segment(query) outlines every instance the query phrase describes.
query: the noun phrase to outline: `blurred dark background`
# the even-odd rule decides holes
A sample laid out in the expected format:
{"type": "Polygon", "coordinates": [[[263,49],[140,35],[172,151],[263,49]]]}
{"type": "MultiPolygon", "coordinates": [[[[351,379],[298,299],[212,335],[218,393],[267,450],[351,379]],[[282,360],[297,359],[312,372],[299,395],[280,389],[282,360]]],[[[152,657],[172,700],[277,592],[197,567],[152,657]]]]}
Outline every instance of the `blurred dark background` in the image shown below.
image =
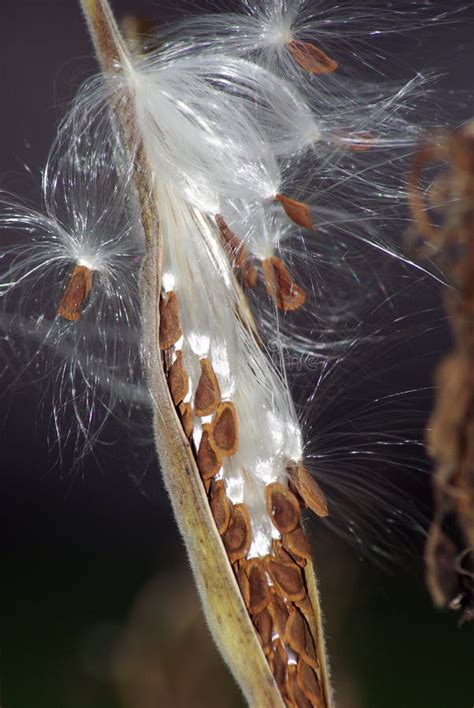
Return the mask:
{"type": "MultiPolygon", "coordinates": [[[[1,635],[0,702],[2,708],[196,708],[244,705],[206,633],[184,554],[149,445],[136,457],[128,453],[134,434],[124,444],[119,426],[111,422],[105,434],[110,445],[87,458],[79,470],[71,471],[74,451],[66,449],[60,465],[56,448],[50,444],[51,422],[40,399],[46,395],[39,384],[3,396],[1,426],[2,454],[0,479],[1,567],[0,596],[1,635]],[[137,482],[146,470],[146,483],[137,482]]],[[[321,588],[338,708],[470,708],[474,703],[474,627],[458,628],[455,615],[434,611],[423,583],[422,540],[413,540],[411,559],[386,568],[360,559],[358,553],[324,528],[312,526],[321,580],[321,588]]],[[[0,7],[1,86],[0,137],[0,187],[34,198],[38,193],[38,180],[61,113],[80,83],[96,69],[84,23],[74,0],[3,0],[0,7]]],[[[441,67],[444,74],[437,82],[454,123],[470,116],[468,96],[449,102],[450,90],[472,90],[474,60],[474,9],[470,6],[461,11],[458,24],[431,26],[415,34],[380,39],[380,50],[400,59],[400,77],[423,67],[441,67]]],[[[449,348],[448,330],[438,329],[432,339],[426,338],[418,369],[412,362],[411,376],[420,388],[431,386],[431,373],[441,353],[449,348]]],[[[167,12],[159,2],[114,0],[118,15],[131,12],[159,21],[167,12]]],[[[427,296],[434,308],[440,308],[438,290],[434,285],[427,296]]],[[[421,413],[427,416],[431,403],[427,396],[421,413]]],[[[426,479],[421,493],[429,497],[429,485],[426,479]]]]}

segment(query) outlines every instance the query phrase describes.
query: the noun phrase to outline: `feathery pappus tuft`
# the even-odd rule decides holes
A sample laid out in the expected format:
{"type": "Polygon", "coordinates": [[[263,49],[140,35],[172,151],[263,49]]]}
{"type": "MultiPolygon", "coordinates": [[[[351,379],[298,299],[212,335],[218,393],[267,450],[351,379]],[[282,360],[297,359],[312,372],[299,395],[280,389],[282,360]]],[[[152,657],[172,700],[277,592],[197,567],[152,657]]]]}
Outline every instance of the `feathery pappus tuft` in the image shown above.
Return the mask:
{"type": "MultiPolygon", "coordinates": [[[[99,437],[100,428],[112,409],[120,402],[142,405],[147,396],[144,386],[140,387],[141,369],[139,350],[140,327],[139,322],[138,274],[144,250],[143,237],[138,226],[130,176],[122,166],[123,156],[94,122],[85,124],[85,117],[77,109],[62,126],[42,177],[44,213],[3,195],[0,225],[10,242],[3,250],[1,288],[2,326],[17,356],[43,378],[54,381],[53,413],[54,425],[61,445],[70,436],[82,441],[75,447],[78,454],[86,452],[99,437]],[[70,430],[64,427],[71,411],[74,416],[70,430]],[[64,134],[73,136],[64,144],[64,134]]],[[[19,381],[24,369],[16,375],[19,381]]]]}

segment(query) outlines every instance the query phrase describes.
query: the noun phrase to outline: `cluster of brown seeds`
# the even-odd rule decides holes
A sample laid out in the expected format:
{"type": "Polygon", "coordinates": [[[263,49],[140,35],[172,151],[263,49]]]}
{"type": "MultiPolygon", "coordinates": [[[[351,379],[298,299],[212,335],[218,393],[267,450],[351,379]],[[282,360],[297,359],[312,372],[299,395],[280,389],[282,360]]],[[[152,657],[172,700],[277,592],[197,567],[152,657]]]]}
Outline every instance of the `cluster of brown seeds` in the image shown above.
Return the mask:
{"type": "Polygon", "coordinates": [[[211,422],[202,424],[202,434],[196,454],[196,462],[208,490],[212,478],[216,475],[222,465],[223,458],[234,455],[238,448],[238,425],[235,405],[230,401],[223,401],[218,381],[209,358],[200,359],[200,376],[193,400],[194,410],[192,403],[183,401],[189,390],[189,380],[183,364],[181,351],[176,350],[174,361],[171,361],[171,348],[178,342],[182,335],[177,298],[173,290],[162,297],[160,305],[160,347],[165,356],[165,364],[171,396],[179,414],[186,436],[190,439],[193,431],[194,416],[204,417],[212,416],[211,422]]]}
{"type": "MultiPolygon", "coordinates": [[[[300,509],[306,505],[322,517],[328,513],[323,493],[310,475],[297,463],[288,469],[291,489],[282,483],[270,483],[265,490],[266,510],[281,538],[273,541],[272,552],[265,557],[248,558],[252,542],[252,526],[248,509],[244,503],[233,504],[227,495],[224,480],[214,478],[222,465],[223,458],[233,455],[238,450],[238,430],[236,410],[232,401],[222,401],[220,387],[210,359],[200,359],[201,373],[192,404],[184,401],[189,389],[188,377],[183,365],[182,352],[173,348],[182,336],[177,298],[175,292],[168,292],[162,297],[160,305],[160,342],[171,395],[186,434],[195,448],[192,438],[194,416],[204,417],[212,416],[211,421],[202,425],[202,436],[195,452],[197,465],[209,498],[210,507],[251,619],[285,703],[291,708],[327,707],[316,646],[316,624],[303,569],[311,558],[311,549],[300,523],[300,509]]],[[[222,220],[220,230],[234,263],[243,263],[245,258],[242,245],[222,220]]],[[[285,283],[278,294],[275,275],[268,275],[277,297],[291,298],[291,288],[285,283]]],[[[278,278],[284,283],[287,271],[278,259],[271,259],[278,278]]]]}
{"type": "MultiPolygon", "coordinates": [[[[247,558],[252,542],[251,523],[248,511],[244,504],[233,504],[227,496],[224,481],[214,479],[209,488],[210,505],[217,526],[236,576],[243,597],[278,686],[287,706],[302,708],[316,706],[322,708],[326,705],[320,674],[320,667],[316,651],[314,617],[303,570],[311,557],[311,547],[300,525],[301,506],[308,505],[298,494],[293,492],[283,484],[273,483],[266,487],[266,504],[268,513],[282,538],[273,542],[272,553],[263,558],[247,558]]],[[[321,514],[328,513],[322,493],[315,486],[313,507],[317,506],[321,514]]]]}
{"type": "MultiPolygon", "coordinates": [[[[262,260],[263,278],[268,295],[273,299],[279,309],[285,311],[296,310],[304,304],[305,298],[305,291],[296,284],[284,263],[279,257],[273,256],[262,260]]],[[[222,243],[232,266],[238,274],[243,285],[249,288],[255,287],[258,277],[257,271],[247,252],[243,243],[229,227],[220,214],[215,217],[222,243]]],[[[310,216],[308,207],[304,204],[278,194],[275,199],[281,202],[287,214],[298,224],[306,228],[314,229],[310,216]]]]}

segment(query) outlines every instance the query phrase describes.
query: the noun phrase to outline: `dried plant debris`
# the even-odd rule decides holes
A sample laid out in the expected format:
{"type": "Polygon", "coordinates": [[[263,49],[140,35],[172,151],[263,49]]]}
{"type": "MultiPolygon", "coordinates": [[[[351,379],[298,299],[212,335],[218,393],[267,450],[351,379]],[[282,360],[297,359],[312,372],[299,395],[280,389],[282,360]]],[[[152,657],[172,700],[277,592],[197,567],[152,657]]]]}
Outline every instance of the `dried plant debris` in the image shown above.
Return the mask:
{"type": "Polygon", "coordinates": [[[445,295],[445,306],[452,329],[454,349],[440,364],[436,373],[437,394],[435,406],[427,430],[427,449],[435,463],[434,486],[434,516],[426,546],[426,565],[427,583],[435,606],[462,610],[464,620],[473,619],[474,597],[473,551],[474,547],[474,121],[461,130],[436,136],[432,143],[419,150],[410,177],[411,206],[425,250],[430,249],[445,270],[450,282],[445,295]],[[442,171],[429,191],[428,203],[419,184],[425,170],[432,168],[437,161],[445,163],[442,171]]]}

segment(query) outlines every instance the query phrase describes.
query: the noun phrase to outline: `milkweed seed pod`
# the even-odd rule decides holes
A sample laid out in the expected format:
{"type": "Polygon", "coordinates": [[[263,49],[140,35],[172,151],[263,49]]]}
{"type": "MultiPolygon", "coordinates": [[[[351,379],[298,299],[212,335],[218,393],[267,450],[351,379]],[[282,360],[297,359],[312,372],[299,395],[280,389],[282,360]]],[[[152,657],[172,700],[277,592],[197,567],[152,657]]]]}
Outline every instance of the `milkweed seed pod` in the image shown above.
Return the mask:
{"type": "Polygon", "coordinates": [[[391,93],[362,84],[348,74],[338,79],[339,57],[318,42],[317,22],[304,2],[245,3],[246,11],[181,23],[155,40],[159,49],[133,53],[120,35],[107,0],[81,0],[103,73],[83,87],[61,127],[44,178],[45,215],[10,205],[2,224],[31,232],[31,239],[8,250],[10,266],[2,286],[12,303],[24,285],[38,310],[37,318],[12,318],[13,325],[54,348],[62,391],[70,394],[81,431],[87,437],[99,390],[107,412],[117,403],[148,402],[154,418],[154,436],[162,473],[186,547],[211,633],[251,706],[331,706],[332,699],[319,602],[309,543],[302,528],[301,511],[306,508],[323,518],[332,512],[323,491],[305,465],[305,441],[300,412],[294,402],[284,358],[288,351],[326,355],[314,338],[314,322],[336,321],[351,298],[342,287],[327,315],[316,297],[327,285],[318,274],[328,265],[343,272],[341,283],[355,280],[353,267],[341,268],[351,239],[401,257],[399,251],[375,229],[374,184],[392,206],[403,193],[398,181],[379,174],[396,149],[409,150],[418,133],[403,117],[403,103],[424,80],[418,79],[391,93]],[[361,216],[356,234],[348,225],[347,204],[356,205],[361,216]],[[133,385],[141,380],[140,358],[148,385],[133,385]],[[98,339],[98,348],[90,349],[90,337],[98,339]],[[85,391],[81,407],[76,390],[85,391]]]}

